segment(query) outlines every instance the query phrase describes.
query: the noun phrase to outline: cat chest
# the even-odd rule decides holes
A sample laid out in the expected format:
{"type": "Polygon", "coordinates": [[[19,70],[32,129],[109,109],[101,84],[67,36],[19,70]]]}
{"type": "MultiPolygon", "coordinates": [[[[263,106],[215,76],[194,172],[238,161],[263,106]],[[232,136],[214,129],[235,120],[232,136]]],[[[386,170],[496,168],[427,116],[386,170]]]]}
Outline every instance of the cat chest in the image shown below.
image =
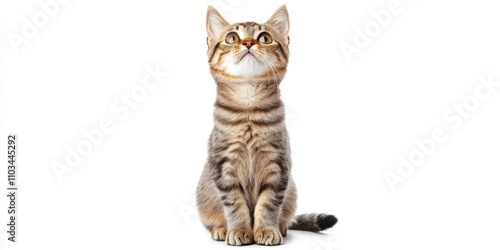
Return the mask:
{"type": "Polygon", "coordinates": [[[220,130],[225,132],[229,136],[242,142],[250,142],[256,139],[263,139],[284,128],[284,116],[279,112],[228,112],[227,110],[219,109],[215,111],[215,125],[220,130]]]}
{"type": "Polygon", "coordinates": [[[233,136],[234,136],[236,140],[240,142],[245,148],[247,150],[251,152],[254,146],[255,142],[261,139],[260,137],[259,128],[257,128],[250,123],[246,123],[248,124],[242,124],[241,126],[235,127],[235,132],[233,136]]]}

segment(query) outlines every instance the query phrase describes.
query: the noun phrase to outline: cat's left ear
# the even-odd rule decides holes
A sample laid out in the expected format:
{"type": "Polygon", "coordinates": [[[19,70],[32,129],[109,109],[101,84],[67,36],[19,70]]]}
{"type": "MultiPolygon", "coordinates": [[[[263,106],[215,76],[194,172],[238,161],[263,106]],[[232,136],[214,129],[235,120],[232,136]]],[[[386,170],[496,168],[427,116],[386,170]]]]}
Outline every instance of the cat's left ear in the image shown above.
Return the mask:
{"type": "Polygon", "coordinates": [[[289,41],[289,29],[290,25],[289,22],[289,18],[287,9],[285,5],[282,5],[282,6],[278,8],[268,21],[266,22],[275,28],[279,34],[280,38],[284,40],[289,41]]]}

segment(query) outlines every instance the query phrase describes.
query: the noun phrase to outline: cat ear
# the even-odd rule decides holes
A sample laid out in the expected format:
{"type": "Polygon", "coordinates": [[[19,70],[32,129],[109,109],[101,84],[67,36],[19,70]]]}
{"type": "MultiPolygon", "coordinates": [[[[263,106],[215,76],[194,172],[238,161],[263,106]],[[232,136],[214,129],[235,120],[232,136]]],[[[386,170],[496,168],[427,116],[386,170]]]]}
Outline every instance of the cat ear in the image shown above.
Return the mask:
{"type": "Polygon", "coordinates": [[[209,6],[207,10],[207,23],[206,21],[207,32],[208,38],[207,36],[207,41],[210,46],[214,44],[215,42],[219,40],[221,35],[224,30],[229,24],[214,7],[210,6],[209,6]]]}
{"type": "Polygon", "coordinates": [[[289,18],[287,9],[285,5],[282,5],[282,6],[278,8],[268,21],[265,23],[267,23],[274,27],[278,32],[281,38],[286,39],[284,38],[288,38],[289,34],[289,29],[290,25],[289,22],[289,18]]]}

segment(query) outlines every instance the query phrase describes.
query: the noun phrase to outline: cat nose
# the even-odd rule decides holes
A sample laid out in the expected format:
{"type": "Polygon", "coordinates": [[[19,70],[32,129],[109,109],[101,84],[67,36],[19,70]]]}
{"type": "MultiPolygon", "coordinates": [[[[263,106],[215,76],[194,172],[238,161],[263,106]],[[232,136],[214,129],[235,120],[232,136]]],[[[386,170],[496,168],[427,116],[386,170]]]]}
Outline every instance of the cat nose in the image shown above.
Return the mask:
{"type": "Polygon", "coordinates": [[[248,48],[249,49],[255,44],[255,40],[253,39],[244,39],[242,42],[242,44],[248,48]]]}

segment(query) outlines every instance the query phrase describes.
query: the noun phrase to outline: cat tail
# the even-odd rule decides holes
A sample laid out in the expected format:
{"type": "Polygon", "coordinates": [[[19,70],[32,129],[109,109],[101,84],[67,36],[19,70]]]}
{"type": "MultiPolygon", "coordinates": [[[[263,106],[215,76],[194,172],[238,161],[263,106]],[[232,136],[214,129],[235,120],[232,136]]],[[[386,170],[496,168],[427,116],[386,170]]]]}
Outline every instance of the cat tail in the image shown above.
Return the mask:
{"type": "Polygon", "coordinates": [[[329,228],[335,225],[338,220],[335,216],[323,213],[319,214],[315,213],[307,214],[296,215],[293,220],[288,229],[294,230],[298,230],[316,232],[324,230],[329,228]]]}

